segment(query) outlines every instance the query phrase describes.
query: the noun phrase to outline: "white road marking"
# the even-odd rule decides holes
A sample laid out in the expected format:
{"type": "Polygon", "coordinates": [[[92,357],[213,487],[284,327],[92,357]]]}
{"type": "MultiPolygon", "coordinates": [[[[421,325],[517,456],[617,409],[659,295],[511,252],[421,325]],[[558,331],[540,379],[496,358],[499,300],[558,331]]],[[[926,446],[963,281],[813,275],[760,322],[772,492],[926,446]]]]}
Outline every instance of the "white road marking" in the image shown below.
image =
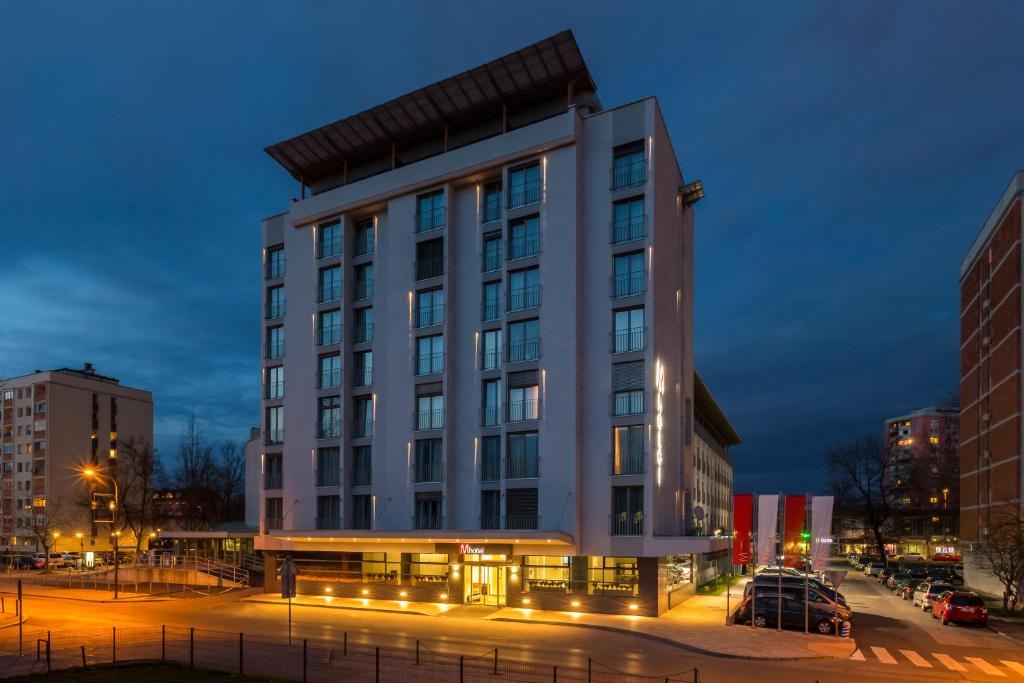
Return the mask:
{"type": "Polygon", "coordinates": [[[1001,660],[1001,663],[1006,666],[1017,674],[1024,675],[1024,665],[1020,664],[1019,662],[1007,660],[1001,660]]]}
{"type": "Polygon", "coordinates": [[[865,656],[859,648],[849,657],[850,660],[859,661],[865,661],[865,656]]]}
{"type": "Polygon", "coordinates": [[[895,665],[897,662],[894,657],[890,654],[886,648],[882,647],[872,646],[871,649],[875,655],[882,663],[895,665]]]}
{"type": "Polygon", "coordinates": [[[933,668],[932,665],[914,650],[900,650],[901,653],[917,667],[929,668],[933,668]]]}
{"type": "Polygon", "coordinates": [[[954,671],[959,671],[963,672],[967,669],[961,664],[948,655],[939,653],[932,653],[933,656],[948,669],[954,671]]]}
{"type": "Polygon", "coordinates": [[[1005,677],[1004,673],[993,666],[983,659],[975,657],[965,657],[965,660],[973,664],[984,673],[991,676],[1005,677]]]}

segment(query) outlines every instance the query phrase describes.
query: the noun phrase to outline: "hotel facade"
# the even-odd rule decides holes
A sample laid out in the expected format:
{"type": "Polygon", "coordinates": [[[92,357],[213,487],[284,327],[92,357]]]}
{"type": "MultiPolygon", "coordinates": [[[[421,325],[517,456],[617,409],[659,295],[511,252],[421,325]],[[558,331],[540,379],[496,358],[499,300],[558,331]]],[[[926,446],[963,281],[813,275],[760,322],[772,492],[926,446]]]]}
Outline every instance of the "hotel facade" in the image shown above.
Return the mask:
{"type": "MultiPolygon", "coordinates": [[[[512,54],[266,149],[301,185],[289,211],[263,220],[261,518],[256,547],[265,552],[267,588],[286,553],[299,565],[298,592],[307,594],[658,615],[694,590],[696,558],[724,556],[728,540],[698,533],[694,503],[693,204],[702,194],[698,184],[686,184],[655,98],[604,110],[572,33],[563,32],[512,54]]],[[[726,420],[716,405],[711,420],[726,420]]]]}

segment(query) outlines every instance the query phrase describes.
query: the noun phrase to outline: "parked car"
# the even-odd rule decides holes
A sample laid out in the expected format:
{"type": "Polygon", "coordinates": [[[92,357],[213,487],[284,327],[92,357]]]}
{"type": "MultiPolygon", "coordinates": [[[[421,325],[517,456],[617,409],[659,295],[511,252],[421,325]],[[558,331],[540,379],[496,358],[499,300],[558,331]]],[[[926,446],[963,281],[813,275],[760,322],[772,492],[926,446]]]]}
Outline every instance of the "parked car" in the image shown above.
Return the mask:
{"type": "Polygon", "coordinates": [[[920,585],[924,582],[917,579],[913,579],[905,584],[899,589],[898,594],[904,600],[912,600],[914,593],[920,585]]]}
{"type": "Polygon", "coordinates": [[[946,583],[940,583],[929,581],[924,581],[915,588],[912,599],[912,605],[921,607],[922,611],[927,611],[931,609],[931,602],[939,595],[946,591],[955,591],[954,587],[950,584],[946,583]]]}
{"type": "Polygon", "coordinates": [[[885,587],[890,590],[895,590],[895,589],[900,581],[906,582],[912,579],[912,575],[910,571],[901,570],[889,574],[885,583],[885,587]]]}
{"type": "MultiPolygon", "coordinates": [[[[851,611],[843,598],[833,599],[834,592],[828,589],[824,590],[809,584],[805,586],[803,581],[788,581],[784,579],[782,585],[782,595],[803,601],[806,594],[812,604],[816,603],[827,607],[837,613],[843,618],[849,620],[851,616],[851,611]]],[[[751,596],[755,585],[757,599],[759,605],[762,598],[779,594],[777,583],[756,581],[747,583],[744,590],[744,598],[751,596]]]]}
{"type": "Polygon", "coordinates": [[[908,552],[910,553],[905,553],[894,555],[893,559],[900,562],[910,562],[923,561],[924,557],[919,553],[913,552],[908,552]]]}
{"type": "Polygon", "coordinates": [[[951,591],[945,591],[937,600],[933,601],[931,610],[933,618],[941,619],[943,624],[955,623],[987,625],[988,617],[988,611],[982,598],[973,592],[951,591]]]}
{"type": "Polygon", "coordinates": [[[864,566],[864,574],[870,576],[877,576],[880,571],[885,568],[885,564],[881,562],[877,561],[873,561],[864,566]]]}
{"type": "MultiPolygon", "coordinates": [[[[836,628],[842,637],[849,637],[851,630],[851,624],[849,620],[835,615],[828,606],[812,603],[805,608],[804,600],[783,596],[781,607],[781,623],[784,628],[804,629],[805,619],[809,617],[810,628],[815,632],[825,635],[836,633],[836,628]]],[[[753,625],[760,628],[777,626],[780,612],[779,595],[762,596],[758,595],[756,606],[750,597],[744,598],[734,620],[740,624],[750,623],[753,609],[753,625]]]]}
{"type": "MultiPolygon", "coordinates": [[[[842,606],[847,607],[844,595],[833,587],[810,575],[806,582],[809,587],[816,590],[829,599],[836,599],[842,606]]],[[[777,587],[779,583],[779,575],[766,575],[760,574],[755,577],[754,582],[760,589],[770,590],[777,587]]],[[[801,598],[805,580],[801,578],[783,575],[781,583],[785,587],[795,587],[801,590],[801,598]]]]}
{"type": "Polygon", "coordinates": [[[930,566],[927,570],[927,575],[929,580],[939,582],[945,582],[954,585],[963,585],[963,578],[955,573],[951,567],[941,566],[930,566]]]}
{"type": "Polygon", "coordinates": [[[22,555],[11,558],[10,563],[14,569],[23,570],[40,569],[44,567],[43,561],[31,555],[22,555]]]}
{"type": "MultiPolygon", "coordinates": [[[[61,569],[69,566],[68,560],[64,553],[49,553],[48,567],[51,569],[61,569]]],[[[35,553],[33,556],[43,563],[44,567],[47,563],[47,553],[35,553]]]]}
{"type": "Polygon", "coordinates": [[[877,558],[870,556],[866,555],[862,555],[858,557],[856,562],[854,566],[858,569],[862,569],[868,565],[872,562],[877,560],[877,558]]]}

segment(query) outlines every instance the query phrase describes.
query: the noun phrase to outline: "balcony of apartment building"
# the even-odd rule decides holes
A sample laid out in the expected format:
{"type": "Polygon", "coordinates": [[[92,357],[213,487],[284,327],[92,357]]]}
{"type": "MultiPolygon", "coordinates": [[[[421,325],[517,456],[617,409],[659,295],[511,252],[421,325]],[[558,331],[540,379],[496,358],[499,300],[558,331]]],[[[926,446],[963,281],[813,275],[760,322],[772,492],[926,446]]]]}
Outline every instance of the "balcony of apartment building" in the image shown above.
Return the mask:
{"type": "Polygon", "coordinates": [[[342,294],[342,286],[339,280],[331,282],[323,282],[318,284],[316,288],[316,300],[318,304],[330,303],[340,301],[342,294]]]}
{"type": "Polygon", "coordinates": [[[282,338],[278,340],[269,341],[264,344],[264,360],[274,360],[283,358],[285,350],[285,342],[282,338]]]}
{"type": "Polygon", "coordinates": [[[611,415],[617,417],[624,416],[641,415],[645,413],[645,391],[642,389],[629,389],[613,392],[611,399],[611,415]]]}
{"type": "Polygon", "coordinates": [[[272,470],[268,469],[264,471],[262,484],[264,490],[278,490],[283,488],[283,473],[279,470],[272,470]]]}
{"type": "Polygon", "coordinates": [[[641,269],[618,273],[614,275],[610,276],[610,294],[612,298],[621,298],[640,295],[646,293],[647,273],[646,269],[641,269]]]}
{"type": "Polygon", "coordinates": [[[265,320],[277,320],[283,318],[285,313],[285,300],[282,298],[275,300],[267,301],[265,304],[265,320]]]}
{"type": "Polygon", "coordinates": [[[358,344],[371,343],[373,340],[373,333],[374,327],[373,322],[367,321],[356,321],[353,326],[353,344],[358,344]]]}
{"type": "Polygon", "coordinates": [[[445,206],[431,206],[427,207],[421,207],[417,210],[416,219],[416,233],[420,234],[442,229],[446,226],[447,215],[445,206]]]}
{"type": "Polygon", "coordinates": [[[362,388],[372,386],[373,370],[372,366],[357,366],[352,370],[352,382],[353,388],[362,388]]]}
{"type": "Polygon", "coordinates": [[[531,285],[508,290],[508,303],[507,312],[513,312],[537,308],[540,302],[541,290],[540,285],[531,285]]]}
{"type": "Polygon", "coordinates": [[[489,239],[484,251],[481,256],[481,273],[487,273],[496,272],[501,270],[504,262],[501,245],[501,239],[499,238],[489,239]],[[490,246],[491,242],[495,246],[490,246]]]}
{"type": "Polygon", "coordinates": [[[539,255],[541,242],[539,233],[518,234],[513,233],[510,237],[508,242],[507,259],[511,261],[533,257],[539,255]]]}
{"type": "Polygon", "coordinates": [[[507,205],[510,210],[519,208],[540,202],[542,189],[539,164],[534,163],[526,167],[510,170],[509,175],[509,185],[507,193],[507,205]]]}
{"type": "Polygon", "coordinates": [[[514,513],[512,514],[506,514],[504,518],[504,529],[509,530],[537,530],[539,527],[539,517],[538,513],[514,513]]]}
{"type": "Polygon", "coordinates": [[[617,210],[616,217],[610,222],[610,243],[613,245],[621,244],[644,239],[646,236],[646,216],[642,213],[637,214],[625,213],[621,216],[617,210]]]}
{"type": "Polygon", "coordinates": [[[507,404],[506,421],[512,424],[521,422],[534,421],[538,420],[540,416],[540,401],[536,398],[525,398],[523,399],[510,399],[507,404]]]}
{"type": "Polygon", "coordinates": [[[638,326],[617,329],[610,333],[610,345],[612,353],[616,354],[642,351],[646,349],[647,329],[645,326],[638,326]]]}
{"type": "Polygon", "coordinates": [[[612,488],[612,496],[611,535],[618,536],[640,536],[644,535],[643,486],[617,486],[612,488]]]}
{"type": "MultiPolygon", "coordinates": [[[[540,336],[534,336],[514,341],[510,341],[508,347],[507,362],[510,364],[539,360],[540,356],[541,340],[540,336]]],[[[497,360],[500,365],[500,351],[499,349],[497,360]]]]}
{"type": "Polygon", "coordinates": [[[285,437],[285,430],[282,428],[269,428],[264,431],[264,445],[269,446],[278,446],[283,445],[285,437]]]}
{"type": "Polygon", "coordinates": [[[442,481],[443,475],[443,461],[439,453],[432,453],[428,454],[419,454],[414,463],[413,470],[413,482],[418,484],[425,483],[438,483],[442,481]]]}
{"type": "Polygon", "coordinates": [[[425,431],[443,429],[444,425],[445,412],[443,407],[433,407],[420,409],[414,412],[414,427],[415,431],[425,431]]]}
{"type": "Polygon", "coordinates": [[[496,321],[500,319],[503,308],[503,302],[501,297],[495,297],[495,298],[483,300],[481,304],[481,322],[487,322],[496,321]]]}
{"type": "Polygon", "coordinates": [[[414,513],[412,521],[413,528],[417,530],[440,530],[445,528],[442,506],[441,492],[431,491],[433,492],[416,492],[414,500],[414,513]]]}
{"type": "Polygon", "coordinates": [[[361,301],[371,299],[374,294],[374,278],[372,273],[361,272],[357,270],[353,288],[353,301],[361,301]]]}
{"type": "Polygon", "coordinates": [[[443,373],[445,366],[445,355],[443,351],[427,352],[416,354],[414,373],[417,376],[423,376],[443,373]]]}
{"type": "Polygon", "coordinates": [[[648,162],[643,150],[643,141],[639,141],[630,145],[625,145],[616,149],[610,176],[610,186],[612,190],[616,190],[641,185],[646,181],[648,162]]]}
{"type": "Polygon", "coordinates": [[[433,304],[417,305],[414,310],[413,319],[413,326],[417,329],[423,329],[443,325],[445,316],[445,308],[444,304],[433,304]]]}

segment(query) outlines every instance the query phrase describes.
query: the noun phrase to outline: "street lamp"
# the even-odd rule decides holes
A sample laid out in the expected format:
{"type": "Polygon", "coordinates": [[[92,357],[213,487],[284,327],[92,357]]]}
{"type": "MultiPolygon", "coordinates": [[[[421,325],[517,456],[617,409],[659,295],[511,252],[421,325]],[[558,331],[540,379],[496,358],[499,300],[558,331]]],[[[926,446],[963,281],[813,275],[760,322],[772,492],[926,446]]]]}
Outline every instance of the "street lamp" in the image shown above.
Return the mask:
{"type": "Polygon", "coordinates": [[[80,558],[79,556],[80,569],[84,568],[85,559],[84,556],[84,541],[82,532],[77,532],[73,535],[79,540],[80,544],[80,558]]]}
{"type": "Polygon", "coordinates": [[[116,512],[119,499],[118,487],[115,479],[108,475],[104,475],[100,473],[92,467],[88,467],[82,470],[82,474],[85,478],[99,480],[106,479],[111,483],[114,493],[114,498],[109,507],[112,514],[111,528],[113,537],[114,563],[114,599],[118,599],[119,575],[119,540],[120,532],[113,530],[116,525],[116,512]]]}

